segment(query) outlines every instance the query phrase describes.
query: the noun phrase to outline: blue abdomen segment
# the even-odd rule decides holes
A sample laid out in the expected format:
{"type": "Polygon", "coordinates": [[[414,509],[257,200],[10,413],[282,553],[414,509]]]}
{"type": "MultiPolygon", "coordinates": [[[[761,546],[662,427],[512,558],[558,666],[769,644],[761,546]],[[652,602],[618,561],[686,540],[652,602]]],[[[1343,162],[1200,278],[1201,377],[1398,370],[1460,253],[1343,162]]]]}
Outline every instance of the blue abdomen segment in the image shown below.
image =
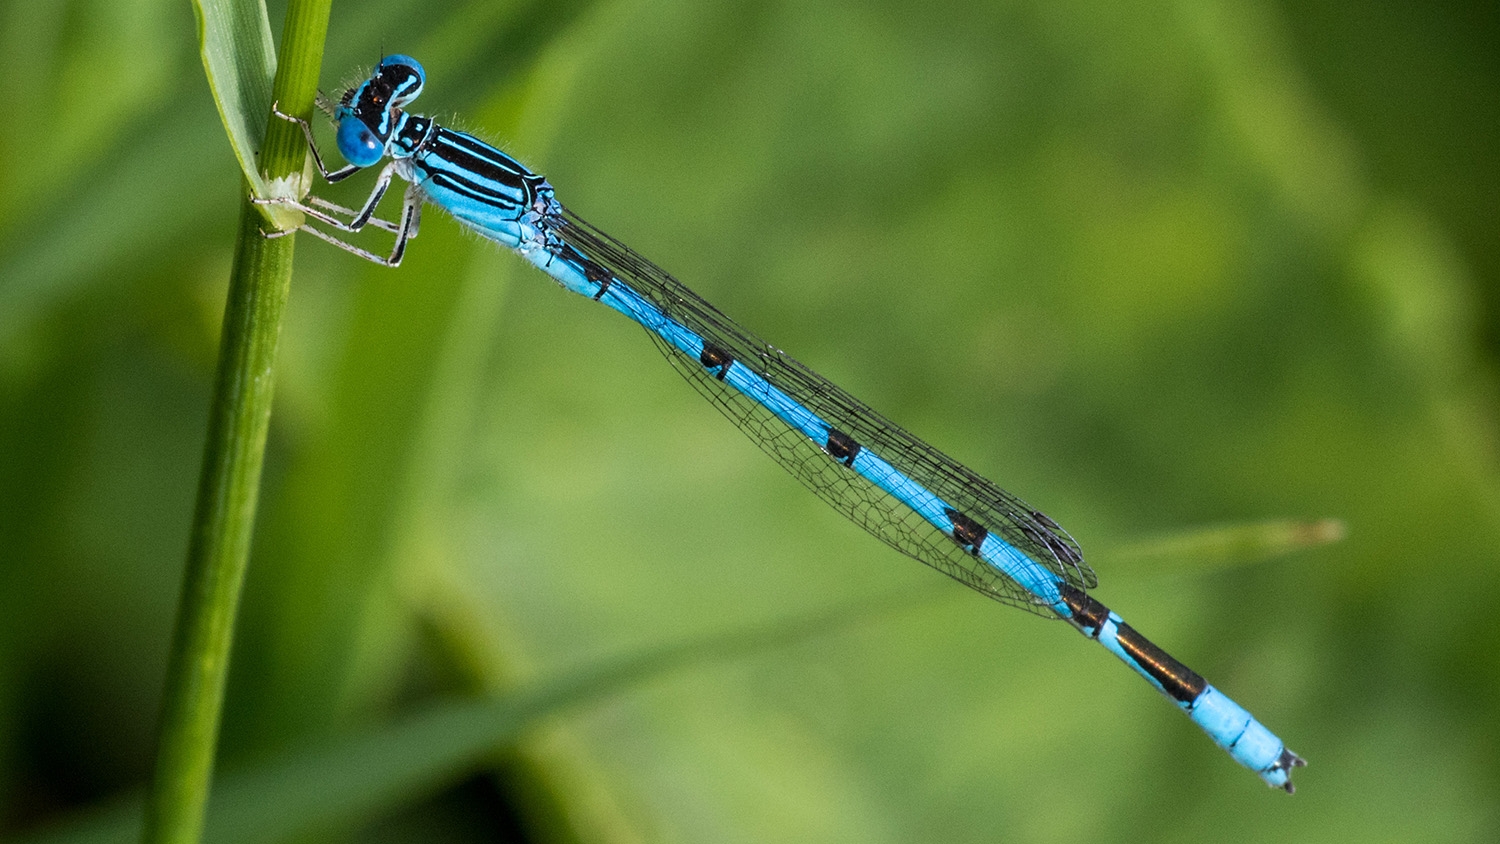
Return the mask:
{"type": "Polygon", "coordinates": [[[1290,780],[1291,769],[1305,764],[1304,760],[1286,748],[1283,742],[1242,707],[1125,623],[1116,613],[1075,587],[1064,585],[1062,591],[1067,611],[1066,618],[1085,635],[1096,640],[1170,699],[1207,733],[1212,740],[1243,765],[1256,773],[1269,785],[1291,793],[1294,789],[1290,780]]]}
{"type": "Polygon", "coordinates": [[[1246,710],[1210,684],[1188,710],[1190,717],[1238,762],[1256,772],[1271,786],[1281,788],[1289,793],[1294,790],[1290,780],[1290,768],[1305,764],[1301,758],[1287,750],[1283,742],[1246,710]]]}

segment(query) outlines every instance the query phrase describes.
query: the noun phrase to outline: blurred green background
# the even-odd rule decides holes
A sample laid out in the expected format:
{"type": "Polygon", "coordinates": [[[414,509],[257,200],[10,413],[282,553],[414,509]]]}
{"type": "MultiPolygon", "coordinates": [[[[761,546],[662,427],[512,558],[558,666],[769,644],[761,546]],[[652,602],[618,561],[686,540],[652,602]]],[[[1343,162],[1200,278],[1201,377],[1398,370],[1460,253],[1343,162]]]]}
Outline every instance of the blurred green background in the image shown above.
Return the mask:
{"type": "MultiPolygon", "coordinates": [[[[575,296],[431,210],[403,268],[386,272],[303,237],[283,348],[262,510],[235,656],[220,762],[251,768],[330,735],[377,730],[439,699],[503,690],[611,659],[873,601],[873,608],[821,632],[653,676],[533,731],[519,748],[384,800],[373,812],[309,840],[396,841],[1335,841],[1494,841],[1500,834],[1500,656],[1496,652],[1500,293],[1500,9],[1492,3],[1208,0],[961,3],[370,0],[336,5],[323,81],[334,92],[388,51],[416,54],[430,73],[418,110],[489,137],[549,176],[565,203],[673,272],[741,322],[1068,526],[1101,572],[1100,599],[1253,711],[1309,761],[1293,798],[1270,792],[1129,672],[1064,626],[1001,608],[885,549],[805,492],[680,381],[634,325],[575,296]],[[1348,524],[1347,542],[1269,560],[1150,563],[1115,549],[1208,525],[1328,516],[1348,524]]],[[[9,112],[0,136],[0,833],[24,833],[141,786],[147,771],[203,433],[241,183],[198,62],[191,10],[182,0],[0,2],[9,112]]],[[[368,181],[325,193],[353,202],[368,181]]]]}

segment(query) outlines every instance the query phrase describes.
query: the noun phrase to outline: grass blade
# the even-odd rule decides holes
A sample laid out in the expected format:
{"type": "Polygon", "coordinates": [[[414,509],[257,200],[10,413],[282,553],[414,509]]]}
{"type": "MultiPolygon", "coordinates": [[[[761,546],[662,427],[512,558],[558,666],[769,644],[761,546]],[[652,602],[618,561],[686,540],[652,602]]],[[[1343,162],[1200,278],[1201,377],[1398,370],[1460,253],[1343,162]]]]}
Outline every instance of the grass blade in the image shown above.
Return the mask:
{"type": "Polygon", "coordinates": [[[276,56],[268,15],[264,3],[244,0],[194,0],[201,56],[212,94],[231,145],[245,175],[256,195],[265,195],[265,183],[258,166],[258,156],[265,138],[266,120],[272,100],[272,80],[276,71],[276,56]]]}

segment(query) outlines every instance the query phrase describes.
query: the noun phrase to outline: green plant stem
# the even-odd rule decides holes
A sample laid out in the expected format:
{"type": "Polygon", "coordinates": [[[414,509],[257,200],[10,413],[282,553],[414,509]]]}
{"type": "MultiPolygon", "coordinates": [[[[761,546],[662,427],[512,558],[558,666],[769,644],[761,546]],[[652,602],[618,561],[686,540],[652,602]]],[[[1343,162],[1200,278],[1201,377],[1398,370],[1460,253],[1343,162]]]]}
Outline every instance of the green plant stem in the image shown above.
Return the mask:
{"type": "Polygon", "coordinates": [[[260,235],[261,215],[252,205],[242,211],[236,259],[226,305],[220,356],[187,565],[168,670],[155,775],[148,801],[142,840],[148,844],[193,844],[199,840],[213,764],[233,629],[252,533],[271,405],[272,376],[282,312],[287,298],[293,249],[291,237],[268,241],[260,235]]]}
{"type": "MultiPolygon", "coordinates": [[[[287,8],[282,48],[278,56],[278,70],[273,85],[273,95],[280,111],[309,118],[314,104],[332,0],[292,0],[287,8]]],[[[261,167],[269,180],[302,174],[307,158],[305,139],[299,127],[273,115],[268,118],[266,138],[261,167]]]]}
{"type": "MultiPolygon", "coordinates": [[[[195,844],[200,841],[215,756],[234,625],[252,537],[272,401],[274,369],[282,319],[290,287],[294,241],[292,236],[269,240],[260,233],[266,218],[248,200],[244,203],[223,323],[220,352],[185,575],[168,668],[155,772],[146,804],[141,840],[146,844],[195,844]]],[[[289,5],[274,93],[283,108],[306,114],[314,99],[331,0],[294,1],[289,5]]],[[[270,117],[261,162],[268,179],[302,173],[306,152],[300,132],[284,121],[270,117]]]]}

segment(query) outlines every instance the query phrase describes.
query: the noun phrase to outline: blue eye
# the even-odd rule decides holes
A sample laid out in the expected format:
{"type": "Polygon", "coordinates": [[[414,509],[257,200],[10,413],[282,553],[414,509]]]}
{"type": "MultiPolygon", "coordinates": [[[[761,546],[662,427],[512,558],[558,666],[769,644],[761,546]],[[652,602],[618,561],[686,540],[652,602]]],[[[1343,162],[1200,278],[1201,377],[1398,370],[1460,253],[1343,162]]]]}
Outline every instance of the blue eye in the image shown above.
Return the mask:
{"type": "Polygon", "coordinates": [[[361,167],[371,166],[379,161],[384,155],[384,145],[372,131],[362,122],[356,118],[350,117],[340,121],[337,131],[337,145],[344,158],[351,164],[361,167]]]}

